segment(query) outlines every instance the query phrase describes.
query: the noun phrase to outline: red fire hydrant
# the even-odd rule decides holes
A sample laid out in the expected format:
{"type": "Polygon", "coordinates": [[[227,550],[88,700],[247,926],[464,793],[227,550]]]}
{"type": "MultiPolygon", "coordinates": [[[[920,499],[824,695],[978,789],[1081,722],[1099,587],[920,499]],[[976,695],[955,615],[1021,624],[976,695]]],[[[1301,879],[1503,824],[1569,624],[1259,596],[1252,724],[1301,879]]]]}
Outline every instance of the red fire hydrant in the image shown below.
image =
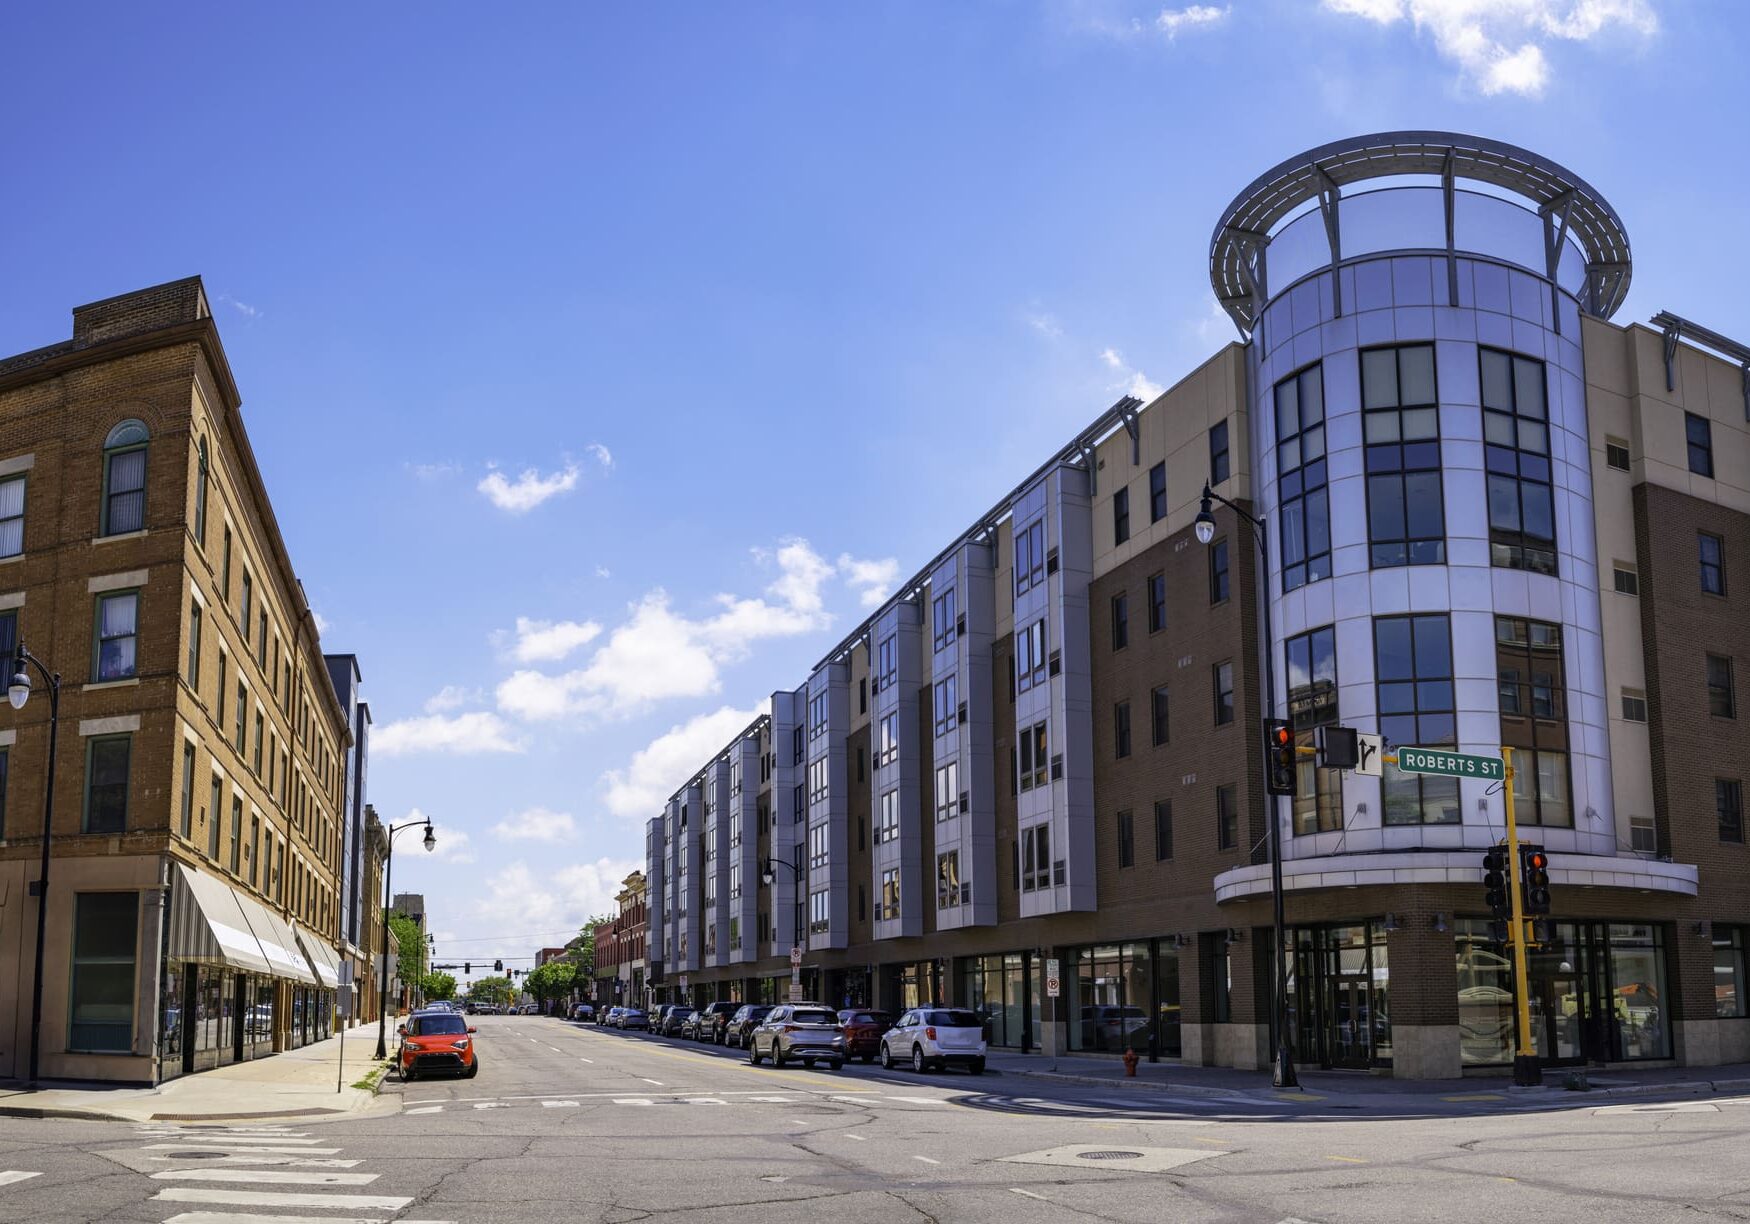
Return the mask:
{"type": "Polygon", "coordinates": [[[1135,1077],[1139,1059],[1133,1048],[1127,1047],[1122,1056],[1122,1061],[1125,1067],[1127,1077],[1135,1077]]]}

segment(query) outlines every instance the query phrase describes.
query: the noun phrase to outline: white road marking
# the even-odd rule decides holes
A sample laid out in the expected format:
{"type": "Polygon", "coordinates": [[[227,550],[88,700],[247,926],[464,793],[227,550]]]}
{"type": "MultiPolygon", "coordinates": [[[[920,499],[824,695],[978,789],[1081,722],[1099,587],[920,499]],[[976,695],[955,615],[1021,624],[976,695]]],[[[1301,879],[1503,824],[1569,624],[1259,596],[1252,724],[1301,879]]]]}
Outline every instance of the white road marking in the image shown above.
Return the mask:
{"type": "Polygon", "coordinates": [[[277,1136],[253,1136],[196,1132],[183,1134],[184,1141],[191,1144],[218,1146],[232,1146],[279,1145],[280,1150],[316,1145],[322,1140],[277,1136]]]}
{"type": "Polygon", "coordinates": [[[728,1104],[725,1100],[715,1097],[693,1097],[684,1099],[684,1103],[697,1103],[721,1105],[728,1104]]]}
{"type": "Polygon", "coordinates": [[[558,1053],[562,1053],[564,1052],[557,1047],[548,1046],[548,1048],[554,1052],[558,1053]]]}
{"type": "MultiPolygon", "coordinates": [[[[359,1159],[341,1159],[325,1158],[303,1159],[298,1157],[282,1155],[259,1155],[255,1153],[242,1154],[228,1154],[211,1161],[203,1161],[201,1167],[250,1165],[269,1165],[302,1168],[322,1168],[343,1169],[356,1167],[363,1162],[359,1159]]],[[[149,1156],[147,1160],[185,1164],[188,1156],[149,1156]]]]}
{"type": "Polygon", "coordinates": [[[867,1137],[851,1132],[845,1132],[844,1137],[850,1139],[861,1141],[867,1141],[867,1137]]]}
{"type": "Polygon", "coordinates": [[[1025,1189],[1009,1187],[1012,1193],[1040,1201],[1050,1201],[1044,1196],[1025,1189]]]}
{"type": "Polygon", "coordinates": [[[795,1103],[795,1098],[791,1096],[752,1096],[747,1098],[748,1102],[753,1103],[795,1103]]]}
{"type": "Polygon", "coordinates": [[[166,1187],[153,1196],[153,1201],[180,1202],[263,1207],[311,1207],[330,1210],[353,1209],[399,1212],[413,1201],[412,1197],[373,1195],[347,1195],[242,1191],[196,1187],[166,1187]]]}
{"type": "Polygon", "coordinates": [[[945,1105],[949,1102],[945,1099],[916,1096],[895,1096],[889,1095],[882,1099],[927,1105],[945,1105]]]}
{"type": "Polygon", "coordinates": [[[627,1099],[615,1099],[614,1104],[619,1105],[642,1106],[648,1106],[652,1105],[652,1100],[645,1098],[629,1098],[627,1099]]]}
{"type": "Polygon", "coordinates": [[[922,1162],[934,1165],[940,1164],[941,1160],[920,1155],[914,1155],[914,1159],[918,1160],[922,1162]]]}
{"type": "Polygon", "coordinates": [[[794,1124],[800,1126],[807,1126],[810,1124],[803,1120],[794,1118],[789,1120],[794,1124]]]}
{"type": "Polygon", "coordinates": [[[403,1112],[410,1115],[430,1114],[442,1112],[444,1106],[439,1105],[408,1109],[403,1112]]]}
{"type": "Polygon", "coordinates": [[[150,1174],[155,1181],[179,1180],[252,1183],[266,1185],[304,1185],[361,1186],[370,1184],[381,1176],[376,1173],[306,1172],[241,1168],[203,1168],[171,1170],[150,1174]]]}
{"type": "MultiPolygon", "coordinates": [[[[164,1224],[389,1224],[388,1217],[320,1217],[304,1216],[290,1217],[278,1214],[268,1215],[244,1213],[195,1211],[181,1213],[170,1218],[164,1224]]],[[[407,1220],[404,1224],[441,1224],[435,1221],[416,1222],[407,1220]]]]}
{"type": "Polygon", "coordinates": [[[144,1145],[143,1151],[229,1151],[237,1153],[279,1153],[295,1155],[336,1155],[341,1148],[329,1147],[243,1146],[228,1144],[174,1142],[144,1145]]]}
{"type": "Polygon", "coordinates": [[[593,1064],[594,1060],[580,1056],[580,1061],[594,1065],[593,1064]]]}
{"type": "Polygon", "coordinates": [[[487,1102],[477,1103],[472,1107],[476,1110],[484,1110],[493,1109],[510,1108],[509,1104],[504,1102],[486,1101],[487,1102]]]}
{"type": "Polygon", "coordinates": [[[40,1172],[9,1170],[0,1171],[0,1186],[24,1181],[41,1175],[40,1172]]]}
{"type": "Polygon", "coordinates": [[[543,1107],[548,1108],[575,1108],[579,1107],[579,1102],[575,1100],[545,1100],[541,1102],[543,1107]]]}
{"type": "Polygon", "coordinates": [[[638,1077],[644,1082],[657,1086],[664,1086],[663,1082],[644,1077],[638,1077]]]}

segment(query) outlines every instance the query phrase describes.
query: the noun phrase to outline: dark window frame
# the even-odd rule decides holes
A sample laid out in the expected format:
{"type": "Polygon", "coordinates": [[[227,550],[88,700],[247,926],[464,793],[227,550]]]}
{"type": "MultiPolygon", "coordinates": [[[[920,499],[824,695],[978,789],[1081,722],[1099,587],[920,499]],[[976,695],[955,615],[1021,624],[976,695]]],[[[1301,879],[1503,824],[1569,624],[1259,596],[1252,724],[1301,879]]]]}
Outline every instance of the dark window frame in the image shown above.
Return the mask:
{"type": "Polygon", "coordinates": [[[1149,476],[1150,523],[1158,522],[1166,517],[1167,511],[1166,465],[1164,460],[1150,467],[1149,476]]]}
{"type": "Polygon", "coordinates": [[[1484,430],[1485,476],[1492,566],[1553,575],[1559,575],[1558,546],[1551,453],[1547,364],[1541,359],[1490,346],[1478,345],[1479,392],[1484,430]],[[1507,403],[1490,403],[1490,362],[1504,360],[1507,403]],[[1532,385],[1529,372],[1535,371],[1539,412],[1528,411],[1529,397],[1522,393],[1532,385]],[[1549,525],[1547,537],[1526,525],[1533,515],[1527,511],[1537,511],[1549,525]]]}
{"type": "Polygon", "coordinates": [[[1420,342],[1363,349],[1359,356],[1365,453],[1367,512],[1370,568],[1445,564],[1446,556],[1437,359],[1433,343],[1420,342]],[[1405,399],[1406,354],[1426,353],[1430,398],[1405,399]],[[1385,353],[1392,357],[1390,395],[1385,394],[1383,370],[1370,377],[1369,371],[1385,353]]]}
{"type": "Polygon", "coordinates": [[[1128,486],[1123,486],[1114,491],[1112,501],[1114,545],[1120,545],[1128,541],[1130,533],[1129,493],[1128,486]]]}
{"type": "Polygon", "coordinates": [[[1722,536],[1706,531],[1698,531],[1698,557],[1700,588],[1703,594],[1721,597],[1726,596],[1725,553],[1725,542],[1722,536]]]}
{"type": "Polygon", "coordinates": [[[1321,361],[1316,361],[1278,380],[1272,390],[1272,418],[1276,432],[1278,515],[1281,585],[1283,593],[1332,577],[1332,545],[1329,502],[1325,403],[1321,361]],[[1293,431],[1284,429],[1284,409],[1291,410],[1293,431]]]}
{"type": "Polygon", "coordinates": [[[1224,418],[1209,427],[1207,435],[1209,450],[1209,482],[1212,487],[1222,484],[1231,476],[1231,463],[1228,420],[1224,418]]]}
{"type": "MultiPolygon", "coordinates": [[[[1372,623],[1376,706],[1382,732],[1394,747],[1407,745],[1456,748],[1456,696],[1449,613],[1412,613],[1375,617],[1372,623]],[[1410,632],[1411,671],[1408,677],[1385,676],[1380,651],[1382,625],[1406,623],[1410,632]],[[1444,633],[1445,673],[1423,672],[1416,643],[1417,621],[1441,622],[1444,633]],[[1386,728],[1404,719],[1416,729],[1413,739],[1399,739],[1386,728]],[[1410,700],[1408,708],[1399,708],[1400,701],[1386,701],[1388,687],[1396,697],[1400,688],[1410,700]],[[1437,701],[1441,684],[1447,691],[1444,705],[1437,701]],[[1441,719],[1449,723],[1449,729],[1441,730],[1441,719]]],[[[1462,823],[1457,779],[1401,773],[1393,766],[1383,780],[1381,823],[1387,825],[1407,826],[1462,823]],[[1392,819],[1392,793],[1394,785],[1406,793],[1414,785],[1416,820],[1392,819]],[[1430,805],[1450,798],[1450,818],[1429,819],[1430,805]]]]}
{"type": "Polygon", "coordinates": [[[1688,469],[1691,473],[1712,479],[1715,472],[1710,419],[1694,413],[1685,412],[1685,432],[1688,469]]]}

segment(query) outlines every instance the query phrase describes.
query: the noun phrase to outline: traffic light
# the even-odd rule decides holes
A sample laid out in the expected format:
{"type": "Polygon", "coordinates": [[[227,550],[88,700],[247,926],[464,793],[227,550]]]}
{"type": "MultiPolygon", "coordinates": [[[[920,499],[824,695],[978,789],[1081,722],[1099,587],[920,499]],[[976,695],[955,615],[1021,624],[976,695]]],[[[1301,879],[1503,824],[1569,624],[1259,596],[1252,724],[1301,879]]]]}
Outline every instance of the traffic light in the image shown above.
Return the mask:
{"type": "Polygon", "coordinates": [[[497,973],[502,973],[504,969],[503,961],[501,960],[495,960],[494,965],[494,971],[497,973]]]}
{"type": "Polygon", "coordinates": [[[1511,909],[1505,847],[1495,846],[1486,851],[1483,862],[1484,870],[1485,901],[1496,924],[1504,924],[1511,918],[1511,909]]]}
{"type": "Polygon", "coordinates": [[[1267,780],[1267,792],[1272,795],[1294,795],[1296,790],[1297,756],[1293,730],[1286,720],[1270,720],[1267,725],[1266,740],[1267,780]]]}
{"type": "Polygon", "coordinates": [[[464,967],[464,976],[471,976],[471,963],[465,962],[464,967]]]}
{"type": "Polygon", "coordinates": [[[1548,857],[1542,846],[1522,844],[1519,849],[1524,914],[1529,917],[1549,914],[1551,907],[1548,867],[1548,857]]]}

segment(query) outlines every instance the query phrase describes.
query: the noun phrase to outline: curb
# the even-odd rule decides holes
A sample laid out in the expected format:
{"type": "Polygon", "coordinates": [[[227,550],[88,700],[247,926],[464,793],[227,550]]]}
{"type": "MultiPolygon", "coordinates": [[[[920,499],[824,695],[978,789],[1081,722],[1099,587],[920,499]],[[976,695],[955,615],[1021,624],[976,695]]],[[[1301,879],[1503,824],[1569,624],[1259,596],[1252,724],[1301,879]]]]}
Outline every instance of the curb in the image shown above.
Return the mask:
{"type": "Polygon", "coordinates": [[[1251,1099],[1249,1094],[1241,1090],[1216,1089],[1201,1086],[1187,1085],[1165,1081],[1092,1076],[1053,1071],[1011,1070],[999,1073],[1062,1082],[1133,1089],[1144,1089],[1174,1092],[1183,1095],[1219,1100],[1251,1099]]]}
{"type": "Polygon", "coordinates": [[[0,1117],[8,1117],[30,1119],[44,1119],[124,1122],[134,1120],[123,1115],[91,1110],[34,1107],[5,1105],[0,1107],[0,1117]]]}

